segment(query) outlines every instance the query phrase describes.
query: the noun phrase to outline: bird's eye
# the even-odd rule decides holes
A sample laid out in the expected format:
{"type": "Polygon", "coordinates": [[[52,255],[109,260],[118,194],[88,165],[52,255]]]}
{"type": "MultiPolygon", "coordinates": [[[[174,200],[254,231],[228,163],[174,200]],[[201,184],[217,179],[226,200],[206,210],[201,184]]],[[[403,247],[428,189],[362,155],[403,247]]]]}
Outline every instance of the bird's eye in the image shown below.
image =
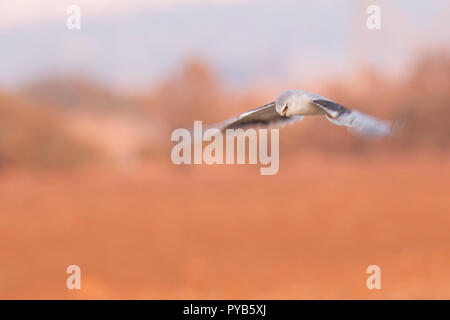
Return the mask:
{"type": "Polygon", "coordinates": [[[288,104],[287,104],[283,107],[282,112],[287,112],[288,108],[288,104]]]}

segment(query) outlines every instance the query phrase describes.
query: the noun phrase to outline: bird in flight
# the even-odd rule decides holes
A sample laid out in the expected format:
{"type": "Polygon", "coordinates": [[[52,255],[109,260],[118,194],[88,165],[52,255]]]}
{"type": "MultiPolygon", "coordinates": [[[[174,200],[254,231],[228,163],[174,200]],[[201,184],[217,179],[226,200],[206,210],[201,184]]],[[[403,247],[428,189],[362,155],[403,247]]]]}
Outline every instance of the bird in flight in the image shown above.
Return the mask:
{"type": "Polygon", "coordinates": [[[331,122],[336,125],[347,127],[350,132],[356,135],[379,138],[387,136],[392,136],[395,122],[391,121],[381,120],[358,111],[347,108],[333,101],[316,94],[300,90],[289,90],[280,94],[276,101],[263,106],[243,113],[214,126],[222,131],[229,129],[243,128],[251,126],[261,125],[272,126],[283,126],[290,123],[302,120],[304,116],[317,115],[324,115],[331,122]]]}

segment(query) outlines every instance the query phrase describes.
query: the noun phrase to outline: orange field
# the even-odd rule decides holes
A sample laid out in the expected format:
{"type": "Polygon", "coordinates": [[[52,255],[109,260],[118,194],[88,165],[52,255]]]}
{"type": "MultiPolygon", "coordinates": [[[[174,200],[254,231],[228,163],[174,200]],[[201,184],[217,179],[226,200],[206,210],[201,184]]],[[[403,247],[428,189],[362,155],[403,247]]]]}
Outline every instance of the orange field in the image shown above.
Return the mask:
{"type": "Polygon", "coordinates": [[[116,1],[80,0],[74,5],[65,1],[1,0],[0,9],[8,13],[0,21],[1,46],[0,55],[0,299],[360,299],[450,299],[450,36],[449,1],[385,1],[355,0],[343,1],[252,1],[230,0],[116,1]],[[208,128],[239,128],[246,120],[260,130],[267,124],[274,135],[261,131],[246,132],[246,136],[209,136],[208,128]],[[317,107],[317,95],[309,106],[303,94],[290,101],[284,92],[290,88],[318,94],[327,106],[317,107]],[[373,266],[381,275],[381,288],[370,288],[373,266]],[[81,288],[69,287],[76,275],[77,265],[81,271],[81,288]],[[206,165],[212,158],[235,164],[206,165]],[[260,168],[271,168],[273,175],[264,175],[260,168]],[[300,123],[296,113],[308,113],[300,123]],[[377,140],[374,136],[383,131],[387,135],[377,140]],[[293,119],[295,123],[277,128],[293,119]]]}
{"type": "Polygon", "coordinates": [[[184,299],[188,298],[253,299],[354,298],[450,298],[450,196],[450,155],[433,156],[414,153],[400,156],[323,156],[315,154],[297,154],[281,160],[279,174],[274,176],[260,176],[257,166],[197,166],[177,167],[163,163],[122,171],[94,168],[68,172],[37,172],[25,174],[12,170],[3,171],[0,176],[0,210],[2,214],[0,229],[0,298],[89,298],[184,299]],[[66,267],[71,264],[80,265],[82,272],[82,290],[66,290],[66,267]],[[368,290],[366,286],[366,267],[372,264],[381,266],[381,290],[368,290]]]}

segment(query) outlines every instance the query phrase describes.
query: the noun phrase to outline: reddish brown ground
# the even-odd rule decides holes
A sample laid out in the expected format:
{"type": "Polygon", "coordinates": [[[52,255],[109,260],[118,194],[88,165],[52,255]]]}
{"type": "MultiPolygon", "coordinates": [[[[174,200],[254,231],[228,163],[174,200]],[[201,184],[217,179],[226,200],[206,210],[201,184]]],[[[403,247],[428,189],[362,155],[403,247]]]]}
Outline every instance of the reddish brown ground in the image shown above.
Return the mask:
{"type": "Polygon", "coordinates": [[[130,172],[89,171],[66,173],[23,173],[8,171],[0,174],[0,298],[176,298],[302,299],[310,298],[450,298],[450,156],[353,157],[298,155],[282,159],[279,175],[262,177],[255,166],[180,167],[156,165],[130,172]],[[82,268],[82,291],[70,291],[65,288],[66,266],[76,264],[82,268]],[[366,287],[366,267],[372,264],[380,265],[382,290],[369,291],[366,287]]]}

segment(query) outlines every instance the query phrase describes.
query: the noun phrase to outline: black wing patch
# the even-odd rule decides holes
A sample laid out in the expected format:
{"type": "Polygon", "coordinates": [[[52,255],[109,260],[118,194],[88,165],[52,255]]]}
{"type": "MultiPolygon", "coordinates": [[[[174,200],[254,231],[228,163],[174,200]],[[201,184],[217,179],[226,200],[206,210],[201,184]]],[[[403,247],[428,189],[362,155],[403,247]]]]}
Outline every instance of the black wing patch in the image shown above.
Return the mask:
{"type": "Polygon", "coordinates": [[[349,109],[339,104],[329,100],[321,99],[318,99],[310,101],[314,104],[320,107],[331,114],[334,118],[338,117],[345,113],[350,113],[352,109],[349,109]]]}

